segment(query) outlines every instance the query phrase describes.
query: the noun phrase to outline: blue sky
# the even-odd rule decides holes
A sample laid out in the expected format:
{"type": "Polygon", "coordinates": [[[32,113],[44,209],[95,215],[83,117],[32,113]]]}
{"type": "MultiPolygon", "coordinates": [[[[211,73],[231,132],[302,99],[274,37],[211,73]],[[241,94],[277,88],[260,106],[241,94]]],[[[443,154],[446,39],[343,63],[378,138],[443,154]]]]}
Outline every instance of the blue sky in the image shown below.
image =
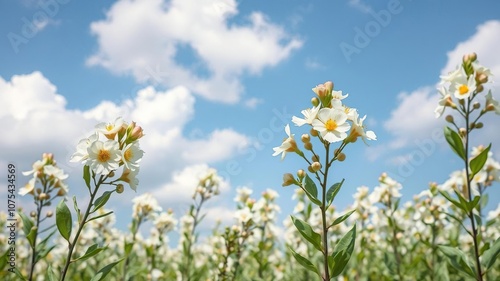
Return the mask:
{"type": "MultiPolygon", "coordinates": [[[[59,163],[69,174],[70,194],[85,195],[81,179],[81,166],[68,161],[79,139],[87,136],[97,122],[114,120],[119,115],[142,126],[147,134],[141,145],[145,151],[137,194],[130,190],[112,199],[108,207],[118,210],[118,219],[123,227],[130,216],[130,199],[144,192],[153,192],[165,210],[171,207],[180,212],[187,210],[194,176],[209,166],[218,169],[225,181],[222,194],[209,205],[208,225],[218,217],[230,221],[236,187],[245,186],[252,188],[256,197],[267,188],[278,190],[282,220],[293,209],[292,188],[281,188],[282,174],[304,168],[303,162],[292,154],[283,161],[271,156],[273,147],[279,146],[285,135],[283,127],[308,106],[314,86],[329,80],[335,82],[335,88],[349,94],[345,102],[367,116],[368,127],[379,136],[369,147],[360,142],[347,147],[347,160],[335,166],[333,180],[347,179],[336,204],[342,209],[348,206],[357,187],[363,185],[375,188],[380,173],[385,172],[403,184],[404,199],[409,200],[433,181],[443,183],[452,171],[462,167],[441,137],[442,120],[436,120],[433,113],[438,95],[435,89],[441,75],[455,68],[464,53],[476,51],[481,63],[490,68],[497,78],[500,74],[500,60],[497,50],[500,40],[500,2],[491,0],[473,4],[469,1],[379,1],[372,3],[355,0],[348,1],[178,0],[117,1],[23,0],[0,2],[0,121],[5,133],[0,140],[0,165],[15,162],[20,171],[30,170],[31,163],[40,158],[43,152],[52,152],[59,163]]],[[[494,128],[499,116],[491,116],[475,139],[476,144],[492,141],[494,155],[500,155],[500,136],[494,128]]],[[[489,189],[491,204],[497,206],[500,197],[497,185],[489,189]]],[[[494,96],[500,97],[498,83],[490,83],[494,96]]],[[[292,125],[292,132],[299,136],[306,131],[292,125]]],[[[28,181],[19,174],[18,187],[28,181]]],[[[0,194],[5,194],[6,187],[2,179],[0,194]]],[[[24,198],[19,201],[24,206],[29,201],[24,198]]]]}

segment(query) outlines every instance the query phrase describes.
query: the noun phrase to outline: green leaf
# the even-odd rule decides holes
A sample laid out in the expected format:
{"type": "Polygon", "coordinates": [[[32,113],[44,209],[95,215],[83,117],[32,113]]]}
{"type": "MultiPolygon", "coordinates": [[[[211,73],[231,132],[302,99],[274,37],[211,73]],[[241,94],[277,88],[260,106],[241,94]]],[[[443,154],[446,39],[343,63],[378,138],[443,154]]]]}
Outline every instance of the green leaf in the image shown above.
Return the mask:
{"type": "Polygon", "coordinates": [[[33,221],[29,218],[22,212],[19,212],[19,214],[21,218],[23,225],[23,231],[26,237],[27,236],[28,236],[31,231],[31,230],[34,225],[33,221]]]}
{"type": "Polygon", "coordinates": [[[310,178],[308,174],[306,174],[305,181],[303,186],[303,190],[304,190],[306,194],[313,203],[319,206],[321,205],[321,203],[317,197],[318,195],[318,191],[316,185],[312,179],[310,178]]]}
{"type": "Polygon", "coordinates": [[[465,155],[464,146],[461,138],[459,134],[453,130],[446,126],[444,130],[444,135],[448,143],[452,149],[458,156],[464,160],[465,160],[465,155]]]}
{"type": "Polygon", "coordinates": [[[57,204],[56,211],[56,224],[59,231],[63,238],[69,242],[70,234],[71,236],[72,224],[72,218],[71,213],[69,209],[65,203],[62,199],[58,205],[57,204]]]}
{"type": "Polygon", "coordinates": [[[87,249],[84,255],[72,261],[73,262],[75,262],[81,260],[83,261],[98,254],[99,253],[106,248],[99,248],[97,244],[98,243],[94,244],[87,249]]]}
{"type": "Polygon", "coordinates": [[[334,222],[327,228],[329,228],[336,225],[341,223],[347,219],[350,215],[356,211],[357,210],[352,210],[347,213],[341,216],[334,220],[334,222]]]}
{"type": "Polygon", "coordinates": [[[497,238],[497,239],[494,243],[490,248],[491,249],[486,250],[482,256],[482,264],[485,266],[486,270],[487,270],[493,266],[497,258],[500,253],[500,238],[497,238]]]}
{"type": "Polygon", "coordinates": [[[124,242],[124,251],[126,256],[128,256],[130,253],[133,247],[134,243],[132,242],[124,242]]]}
{"type": "Polygon", "coordinates": [[[292,221],[295,226],[301,235],[314,246],[317,250],[322,251],[321,240],[321,235],[315,232],[312,228],[308,223],[297,218],[293,216],[291,216],[292,221]]]}
{"type": "Polygon", "coordinates": [[[89,222],[90,222],[90,221],[98,219],[109,215],[113,213],[113,211],[110,211],[110,212],[94,217],[91,218],[86,221],[89,222]]]}
{"type": "Polygon", "coordinates": [[[14,267],[14,272],[16,276],[20,278],[20,280],[25,281],[27,280],[22,274],[17,267],[14,267]]]}
{"type": "Polygon", "coordinates": [[[482,151],[475,157],[470,161],[470,169],[472,173],[471,176],[470,174],[471,179],[483,168],[485,163],[486,163],[488,157],[488,153],[491,147],[491,142],[490,145],[482,151]]]}
{"type": "Polygon", "coordinates": [[[307,259],[302,256],[294,251],[291,247],[288,247],[294,257],[298,263],[302,265],[306,269],[316,273],[320,278],[321,276],[318,269],[307,259]]]}
{"type": "Polygon", "coordinates": [[[340,190],[345,180],[346,179],[342,179],[342,181],[334,184],[328,189],[326,197],[326,207],[330,206],[330,205],[333,201],[340,190]]]}
{"type": "Polygon", "coordinates": [[[35,226],[33,226],[30,231],[26,237],[29,242],[30,246],[33,248],[34,248],[36,241],[36,237],[38,232],[38,228],[35,226]]]}
{"type": "Polygon", "coordinates": [[[466,211],[466,206],[464,206],[459,202],[453,199],[447,192],[439,190],[439,193],[443,196],[450,202],[456,206],[460,209],[464,211],[466,211]]]}
{"type": "Polygon", "coordinates": [[[331,276],[334,277],[340,275],[345,268],[350,259],[351,256],[354,249],[356,236],[356,226],[354,225],[351,230],[344,235],[339,242],[335,247],[332,254],[333,260],[331,267],[331,276]]]}
{"type": "Polygon", "coordinates": [[[85,183],[89,190],[90,190],[90,167],[87,165],[85,165],[83,169],[83,178],[85,182],[85,183]]]}
{"type": "Polygon", "coordinates": [[[5,253],[0,257],[0,270],[3,271],[3,268],[7,265],[9,249],[7,249],[5,253]]]}
{"type": "Polygon", "coordinates": [[[108,275],[112,268],[125,259],[123,258],[115,262],[113,262],[107,265],[100,269],[97,273],[91,280],[92,281],[97,281],[104,280],[104,278],[108,275]]]}
{"type": "Polygon", "coordinates": [[[52,265],[51,267],[50,263],[47,269],[47,276],[49,281],[57,281],[57,279],[52,269],[52,265]]]}
{"type": "Polygon", "coordinates": [[[456,248],[442,245],[438,245],[438,247],[449,259],[452,266],[459,271],[465,273],[471,277],[475,278],[475,271],[469,261],[467,257],[463,252],[456,248]]]}
{"type": "Polygon", "coordinates": [[[96,199],[93,205],[95,206],[91,212],[92,213],[93,213],[105,205],[109,199],[111,195],[114,191],[105,191],[100,197],[96,199]]]}

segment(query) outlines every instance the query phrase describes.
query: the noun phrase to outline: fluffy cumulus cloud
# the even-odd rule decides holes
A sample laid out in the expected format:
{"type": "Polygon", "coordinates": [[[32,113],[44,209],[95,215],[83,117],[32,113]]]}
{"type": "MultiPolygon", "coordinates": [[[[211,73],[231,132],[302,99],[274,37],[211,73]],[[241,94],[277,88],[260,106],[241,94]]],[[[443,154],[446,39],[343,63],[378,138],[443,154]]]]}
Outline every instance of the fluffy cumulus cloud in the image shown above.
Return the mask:
{"type": "Polygon", "coordinates": [[[105,13],[107,18],[91,23],[91,33],[97,37],[98,51],[87,59],[87,64],[101,66],[117,74],[131,74],[140,82],[157,83],[168,86],[185,85],[190,90],[208,99],[229,103],[238,102],[244,90],[240,80],[241,74],[259,74],[264,68],[274,66],[290,56],[293,50],[301,47],[302,41],[287,34],[281,26],[274,24],[262,13],[254,12],[245,17],[246,21],[242,24],[228,23],[238,12],[236,0],[140,0],[119,0],[105,13]]]}
{"type": "MultiPolygon", "coordinates": [[[[246,136],[231,129],[217,129],[207,136],[196,139],[188,138],[182,134],[184,127],[195,114],[194,109],[195,98],[187,88],[179,86],[166,91],[157,91],[151,86],[138,91],[136,96],[119,104],[105,101],[86,111],[72,110],[66,109],[66,99],[57,92],[57,87],[39,72],[34,72],[30,74],[13,76],[10,80],[0,77],[0,123],[8,126],[9,130],[0,140],[0,163],[16,163],[19,174],[18,186],[24,185],[29,179],[21,177],[20,171],[30,170],[33,162],[41,158],[42,153],[47,152],[53,153],[58,164],[70,177],[68,182],[72,194],[85,195],[81,180],[82,165],[78,163],[69,163],[69,158],[75,151],[78,140],[88,136],[98,122],[110,122],[120,115],[127,121],[134,121],[143,128],[146,135],[140,142],[141,148],[145,151],[139,176],[140,182],[137,194],[130,190],[113,199],[110,204],[122,207],[130,205],[130,201],[134,196],[148,191],[161,193],[160,201],[167,209],[167,203],[179,203],[174,198],[188,198],[196,185],[196,176],[212,164],[229,159],[250,144],[249,140],[246,136]]],[[[227,191],[229,184],[222,181],[221,189],[227,191]]]]}
{"type": "MultiPolygon", "coordinates": [[[[439,86],[437,82],[436,85],[429,86],[425,86],[410,93],[401,93],[398,97],[398,107],[391,112],[391,117],[383,123],[384,127],[394,139],[384,148],[379,147],[372,160],[383,154],[381,150],[404,148],[410,147],[415,145],[415,140],[432,139],[436,129],[440,131],[444,124],[443,117],[439,119],[435,119],[433,111],[436,108],[439,96],[436,89],[439,86]]],[[[500,75],[500,58],[498,55],[497,47],[500,43],[500,21],[493,20],[484,23],[478,26],[475,34],[465,41],[459,43],[454,49],[447,53],[448,60],[441,72],[443,75],[453,70],[462,62],[462,55],[473,52],[477,52],[480,63],[491,69],[493,74],[492,81],[496,80],[500,75]]],[[[475,145],[480,144],[485,144],[492,141],[498,148],[493,150],[496,155],[500,155],[500,136],[494,124],[498,122],[499,115],[489,114],[483,120],[486,125],[481,131],[476,132],[476,140],[475,145]]],[[[498,82],[493,82],[487,86],[492,89],[493,95],[497,100],[500,99],[500,88],[498,82]]],[[[392,160],[399,163],[403,157],[399,156],[392,160]]],[[[483,98],[478,100],[483,103],[483,98]]],[[[448,108],[445,113],[451,111],[448,108]]]]}

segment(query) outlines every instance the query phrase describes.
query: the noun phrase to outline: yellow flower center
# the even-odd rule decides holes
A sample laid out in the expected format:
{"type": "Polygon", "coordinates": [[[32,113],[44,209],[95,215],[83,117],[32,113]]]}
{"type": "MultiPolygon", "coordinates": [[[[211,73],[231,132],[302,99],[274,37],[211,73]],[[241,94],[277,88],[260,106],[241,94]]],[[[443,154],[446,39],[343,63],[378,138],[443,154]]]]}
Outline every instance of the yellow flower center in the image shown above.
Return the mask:
{"type": "Polygon", "coordinates": [[[107,131],[111,131],[114,127],[112,124],[108,124],[107,126],[106,124],[106,129],[107,131]]]}
{"type": "Polygon", "coordinates": [[[97,160],[100,162],[107,162],[111,157],[110,152],[107,150],[101,149],[98,154],[97,156],[97,160]]]}
{"type": "Polygon", "coordinates": [[[126,150],[124,154],[124,157],[127,162],[130,161],[130,160],[133,156],[132,148],[131,150],[130,148],[126,150]]]}
{"type": "Polygon", "coordinates": [[[331,131],[335,130],[338,126],[336,122],[334,120],[330,119],[325,123],[325,128],[329,131],[331,131]]]}
{"type": "Polygon", "coordinates": [[[459,90],[459,94],[462,95],[463,95],[469,92],[469,90],[468,86],[463,84],[464,85],[460,85],[459,89],[457,90],[459,90]]]}

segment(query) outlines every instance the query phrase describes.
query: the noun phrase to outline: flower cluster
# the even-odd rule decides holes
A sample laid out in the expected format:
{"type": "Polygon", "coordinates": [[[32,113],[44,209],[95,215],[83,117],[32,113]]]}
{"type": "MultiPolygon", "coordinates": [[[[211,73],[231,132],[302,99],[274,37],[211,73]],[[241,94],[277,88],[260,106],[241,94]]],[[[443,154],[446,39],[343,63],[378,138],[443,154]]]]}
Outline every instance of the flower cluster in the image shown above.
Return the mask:
{"type": "Polygon", "coordinates": [[[68,191],[68,186],[64,181],[69,175],[64,174],[63,170],[57,167],[56,161],[55,161],[52,153],[44,153],[42,156],[42,160],[38,160],[32,165],[33,169],[29,171],[23,172],[24,176],[34,175],[24,187],[19,190],[20,195],[32,194],[33,195],[40,200],[45,200],[49,199],[49,193],[57,188],[57,196],[64,196],[68,191]],[[43,187],[43,189],[35,189],[35,186],[38,181],[43,187]]]}
{"type": "MultiPolygon", "coordinates": [[[[439,103],[434,112],[436,117],[439,118],[444,112],[447,107],[463,112],[464,108],[459,107],[464,105],[466,100],[471,101],[479,94],[484,91],[484,85],[490,81],[491,71],[487,68],[481,65],[477,60],[477,55],[474,53],[464,55],[462,64],[453,71],[445,75],[441,76],[441,86],[438,90],[440,97],[439,103]]],[[[485,105],[482,110],[481,115],[489,111],[493,111],[497,114],[500,114],[500,109],[499,102],[492,97],[491,91],[488,91],[488,93],[485,97],[485,105]]],[[[474,103],[472,105],[474,109],[480,109],[480,103],[474,103]]],[[[451,117],[447,117],[447,120],[453,121],[451,117]]]]}
{"type": "Polygon", "coordinates": [[[215,195],[219,195],[219,187],[221,180],[217,173],[215,169],[210,168],[199,180],[199,183],[195,190],[195,192],[193,195],[193,200],[199,194],[203,200],[208,199],[215,195]]]}
{"type": "MultiPolygon", "coordinates": [[[[333,83],[329,81],[319,85],[312,89],[317,96],[312,98],[311,102],[314,107],[306,109],[301,112],[304,118],[293,116],[292,121],[296,126],[302,126],[307,124],[311,127],[310,134],[306,134],[302,135],[301,139],[306,150],[312,150],[311,136],[320,138],[322,142],[332,143],[337,142],[351,143],[356,141],[360,137],[366,145],[366,140],[376,140],[376,134],[372,131],[366,131],[363,123],[367,115],[361,117],[355,108],[351,108],[343,104],[343,100],[348,97],[348,94],[343,95],[342,91],[337,91],[333,90],[333,83]]],[[[288,136],[279,147],[273,148],[274,152],[273,157],[282,154],[282,160],[288,152],[294,152],[300,155],[304,154],[298,147],[293,134],[291,134],[289,125],[286,125],[285,130],[288,136]]]]}
{"type": "Polygon", "coordinates": [[[87,138],[80,140],[77,146],[77,150],[71,157],[71,162],[80,162],[90,167],[94,174],[109,176],[114,176],[115,171],[120,167],[124,166],[122,174],[117,181],[122,181],[128,183],[131,188],[135,191],[138,184],[138,180],[136,176],[139,171],[139,164],[145,152],[140,149],[138,140],[144,136],[143,129],[134,122],[128,124],[119,116],[113,123],[97,123],[95,132],[87,138]]]}

